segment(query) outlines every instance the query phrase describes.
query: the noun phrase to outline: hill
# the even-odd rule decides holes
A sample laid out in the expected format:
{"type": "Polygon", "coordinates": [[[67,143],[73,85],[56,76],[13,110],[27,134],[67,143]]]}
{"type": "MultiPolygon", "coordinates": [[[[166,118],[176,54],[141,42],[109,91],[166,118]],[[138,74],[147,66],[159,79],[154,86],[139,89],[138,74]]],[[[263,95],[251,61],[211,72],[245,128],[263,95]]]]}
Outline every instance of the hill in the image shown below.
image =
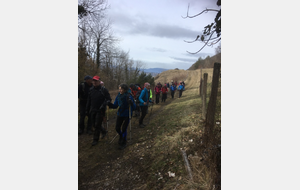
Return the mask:
{"type": "Polygon", "coordinates": [[[204,59],[201,58],[201,57],[187,70],[194,70],[198,69],[202,67],[203,68],[213,68],[213,66],[215,62],[219,62],[220,64],[221,60],[221,53],[219,53],[213,56],[212,57],[208,56],[204,59]]]}
{"type": "Polygon", "coordinates": [[[141,69],[142,72],[143,70],[146,74],[150,74],[154,77],[158,74],[164,71],[167,71],[169,69],[157,68],[151,68],[147,69],[141,69]]]}
{"type": "Polygon", "coordinates": [[[155,79],[155,84],[159,82],[162,84],[169,82],[176,81],[180,82],[178,81],[186,80],[188,73],[187,71],[182,69],[181,70],[177,70],[171,69],[173,70],[168,70],[161,73],[155,76],[157,77],[153,78],[155,79]]]}

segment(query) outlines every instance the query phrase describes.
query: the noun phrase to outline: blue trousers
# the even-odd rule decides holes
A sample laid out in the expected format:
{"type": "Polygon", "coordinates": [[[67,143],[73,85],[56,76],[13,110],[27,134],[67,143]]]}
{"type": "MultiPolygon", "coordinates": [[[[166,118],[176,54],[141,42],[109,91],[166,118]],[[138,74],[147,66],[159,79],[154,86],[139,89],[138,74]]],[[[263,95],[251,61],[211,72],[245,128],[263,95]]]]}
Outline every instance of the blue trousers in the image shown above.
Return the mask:
{"type": "Polygon", "coordinates": [[[121,136],[119,137],[123,138],[126,142],[127,138],[127,130],[130,119],[127,117],[123,117],[117,116],[116,125],[116,129],[117,133],[121,136]]]}

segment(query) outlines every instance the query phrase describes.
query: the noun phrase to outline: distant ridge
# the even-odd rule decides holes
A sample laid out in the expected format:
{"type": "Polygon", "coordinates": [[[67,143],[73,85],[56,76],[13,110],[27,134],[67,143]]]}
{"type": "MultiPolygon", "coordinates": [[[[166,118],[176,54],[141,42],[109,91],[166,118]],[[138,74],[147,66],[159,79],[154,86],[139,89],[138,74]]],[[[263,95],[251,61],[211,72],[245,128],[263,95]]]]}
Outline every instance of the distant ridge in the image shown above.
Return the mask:
{"type": "Polygon", "coordinates": [[[164,71],[168,70],[170,69],[156,68],[151,68],[147,69],[141,69],[141,71],[143,71],[147,73],[160,73],[164,71]]]}
{"type": "Polygon", "coordinates": [[[154,77],[158,74],[164,71],[170,70],[171,69],[156,68],[151,68],[147,69],[141,69],[142,72],[143,70],[146,74],[150,74],[154,77]]]}

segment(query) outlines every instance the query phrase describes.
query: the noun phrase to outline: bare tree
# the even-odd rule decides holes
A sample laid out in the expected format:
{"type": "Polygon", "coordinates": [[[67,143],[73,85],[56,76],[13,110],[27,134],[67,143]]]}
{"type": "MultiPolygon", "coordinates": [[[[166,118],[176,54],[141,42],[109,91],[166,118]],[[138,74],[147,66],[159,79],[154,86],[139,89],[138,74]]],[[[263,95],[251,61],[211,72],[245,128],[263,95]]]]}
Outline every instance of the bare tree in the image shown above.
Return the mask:
{"type": "Polygon", "coordinates": [[[101,61],[106,59],[106,53],[110,51],[109,49],[113,47],[114,42],[118,41],[114,36],[111,30],[111,28],[110,24],[108,20],[104,20],[99,22],[95,23],[89,25],[89,29],[92,40],[91,48],[92,56],[94,59],[98,68],[101,68],[101,61]]]}
{"type": "MultiPolygon", "coordinates": [[[[221,8],[219,9],[207,9],[207,8],[201,12],[195,15],[189,15],[189,6],[188,4],[187,14],[184,18],[194,18],[199,16],[203,14],[203,13],[212,12],[216,12],[216,16],[213,23],[209,24],[208,25],[204,27],[204,31],[203,31],[202,35],[198,35],[195,40],[189,41],[184,41],[188,43],[193,43],[197,41],[203,42],[205,44],[196,52],[194,52],[192,53],[188,51],[187,52],[192,54],[196,54],[202,50],[205,46],[212,46],[216,44],[220,41],[221,41],[221,8]]],[[[217,0],[217,3],[216,3],[220,8],[221,4],[221,0],[217,0]]]]}
{"type": "Polygon", "coordinates": [[[93,22],[98,21],[104,18],[105,18],[105,10],[109,8],[109,7],[106,0],[78,0],[78,28],[82,30],[86,30],[85,25],[85,23],[93,22]]]}

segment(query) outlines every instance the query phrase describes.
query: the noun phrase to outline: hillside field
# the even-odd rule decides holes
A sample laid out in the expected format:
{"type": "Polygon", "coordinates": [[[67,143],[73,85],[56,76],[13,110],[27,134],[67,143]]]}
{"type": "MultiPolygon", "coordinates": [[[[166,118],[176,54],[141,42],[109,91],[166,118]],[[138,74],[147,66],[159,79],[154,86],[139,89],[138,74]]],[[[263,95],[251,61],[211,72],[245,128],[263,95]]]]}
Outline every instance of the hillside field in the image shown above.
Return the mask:
{"type": "MultiPolygon", "coordinates": [[[[190,189],[212,189],[213,185],[211,172],[201,165],[203,158],[200,154],[199,146],[204,127],[203,121],[201,118],[201,107],[202,103],[199,94],[200,69],[196,70],[169,70],[161,73],[155,77],[155,83],[160,82],[163,84],[176,79],[178,82],[184,80],[186,84],[186,89],[183,93],[182,97],[178,99],[178,92],[175,93],[175,99],[171,98],[170,91],[168,93],[166,102],[162,103],[160,98],[160,103],[149,107],[149,111],[144,120],[147,125],[145,128],[138,128],[138,118],[133,117],[131,123],[131,139],[124,150],[117,150],[117,139],[113,140],[116,135],[115,128],[116,110],[109,110],[108,136],[100,140],[96,146],[91,146],[92,136],[85,134],[78,136],[78,189],[117,189],[121,190],[156,189],[175,189],[179,190],[190,189]],[[183,157],[181,153],[181,149],[186,151],[192,170],[193,176],[193,180],[189,179],[187,170],[185,168],[183,157]],[[168,177],[170,172],[176,175],[173,177],[168,177]]],[[[214,69],[203,69],[202,73],[208,73],[208,83],[211,83],[213,70],[214,69]]],[[[130,130],[128,126],[128,138],[129,140],[130,130]]],[[[217,116],[221,117],[220,112],[217,116]]]]}

